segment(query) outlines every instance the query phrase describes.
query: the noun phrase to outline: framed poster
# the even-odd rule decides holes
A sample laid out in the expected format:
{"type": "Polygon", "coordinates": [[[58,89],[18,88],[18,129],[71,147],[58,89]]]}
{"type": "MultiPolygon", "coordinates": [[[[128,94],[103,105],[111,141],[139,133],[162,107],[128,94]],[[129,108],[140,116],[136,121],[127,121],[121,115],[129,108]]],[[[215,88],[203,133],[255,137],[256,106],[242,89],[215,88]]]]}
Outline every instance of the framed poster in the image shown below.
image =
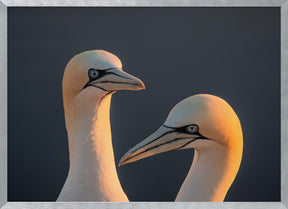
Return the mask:
{"type": "Polygon", "coordinates": [[[287,127],[287,87],[285,80],[287,64],[287,1],[280,1],[256,3],[243,1],[235,3],[186,1],[182,2],[110,2],[63,2],[63,5],[55,2],[36,2],[6,1],[1,8],[1,46],[1,80],[1,134],[1,144],[1,165],[6,172],[1,173],[3,208],[77,208],[150,207],[229,208],[287,208],[286,178],[287,174],[287,136],[285,123],[287,127]],[[117,168],[118,177],[124,191],[131,203],[105,203],[80,201],[70,202],[55,202],[65,182],[69,168],[69,153],[62,97],[62,79],[66,65],[73,56],[82,52],[95,49],[100,49],[113,53],[121,60],[124,71],[140,79],[145,83],[146,89],[142,91],[122,91],[113,95],[111,106],[111,127],[115,160],[116,165],[129,149],[151,134],[164,123],[172,108],[183,99],[196,94],[212,94],[220,97],[229,103],[238,116],[242,126],[244,147],[241,165],[234,181],[225,198],[224,203],[201,202],[188,201],[173,203],[190,168],[193,158],[193,149],[168,152],[122,166],[117,168]]]}

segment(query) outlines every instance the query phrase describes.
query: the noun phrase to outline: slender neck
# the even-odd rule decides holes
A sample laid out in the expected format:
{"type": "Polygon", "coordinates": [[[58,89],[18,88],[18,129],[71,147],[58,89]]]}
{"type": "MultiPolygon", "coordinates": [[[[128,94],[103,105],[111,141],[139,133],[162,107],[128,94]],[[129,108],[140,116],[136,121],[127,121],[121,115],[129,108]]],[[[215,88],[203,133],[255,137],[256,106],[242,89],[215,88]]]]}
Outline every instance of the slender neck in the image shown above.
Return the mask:
{"type": "Polygon", "coordinates": [[[129,201],[123,190],[119,181],[115,165],[110,126],[110,110],[111,94],[92,102],[91,101],[83,102],[71,106],[68,111],[65,112],[67,132],[68,132],[70,167],[67,179],[61,192],[58,200],[63,201],[105,201],[116,202],[129,201]]]}
{"type": "Polygon", "coordinates": [[[226,194],[234,180],[239,168],[241,160],[242,154],[242,144],[235,151],[223,146],[219,144],[215,144],[211,147],[206,149],[200,150],[195,149],[194,157],[192,165],[186,178],[177,196],[175,201],[204,201],[221,202],[225,199],[226,194]]]}

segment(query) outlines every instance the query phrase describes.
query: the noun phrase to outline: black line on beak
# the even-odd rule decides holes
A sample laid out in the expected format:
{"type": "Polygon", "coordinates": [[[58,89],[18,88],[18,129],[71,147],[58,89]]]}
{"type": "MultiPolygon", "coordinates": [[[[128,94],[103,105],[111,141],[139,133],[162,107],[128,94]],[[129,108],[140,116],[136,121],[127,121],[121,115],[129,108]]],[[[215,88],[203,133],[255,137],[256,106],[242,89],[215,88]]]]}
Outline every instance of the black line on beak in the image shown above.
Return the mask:
{"type": "Polygon", "coordinates": [[[194,141],[198,139],[202,139],[201,135],[200,137],[197,137],[190,141],[186,143],[178,148],[177,149],[177,150],[181,149],[194,141]]]}
{"type": "Polygon", "coordinates": [[[84,87],[83,89],[84,89],[89,86],[92,86],[100,89],[107,92],[111,92],[109,91],[107,91],[107,90],[96,85],[91,84],[87,83],[84,87]]]}
{"type": "MultiPolygon", "coordinates": [[[[186,129],[188,125],[180,127],[170,127],[163,124],[162,126],[167,128],[174,129],[172,130],[167,132],[154,139],[148,143],[138,148],[136,151],[148,145],[162,137],[168,134],[169,133],[175,132],[189,134],[199,136],[194,138],[193,139],[177,148],[176,148],[172,150],[177,150],[181,149],[194,141],[200,139],[205,139],[209,140],[210,139],[206,137],[199,133],[199,131],[198,131],[194,133],[187,133],[186,129]]],[[[185,138],[176,138],[174,139],[173,139],[164,143],[156,145],[141,152],[137,154],[127,158],[124,162],[128,161],[128,160],[133,158],[148,151],[164,145],[167,144],[180,140],[187,139],[185,138]]]]}
{"type": "Polygon", "coordinates": [[[96,86],[90,83],[108,74],[112,74],[110,71],[110,73],[108,72],[107,74],[107,71],[112,69],[116,69],[118,68],[113,68],[101,69],[97,69],[91,68],[90,70],[89,68],[88,75],[89,81],[87,82],[83,88],[84,89],[89,86],[93,86],[105,91],[106,91],[106,90],[100,87],[96,86]],[[91,70],[96,70],[99,74],[99,76],[95,78],[91,78],[89,75],[89,71],[91,70]]]}
{"type": "Polygon", "coordinates": [[[174,132],[174,130],[166,132],[153,140],[146,144],[138,148],[139,149],[143,148],[143,147],[148,145],[160,138],[170,133],[174,132]]]}
{"type": "MultiPolygon", "coordinates": [[[[94,69],[98,71],[99,75],[97,78],[93,79],[89,77],[89,81],[87,82],[83,88],[84,89],[89,86],[93,86],[100,89],[104,91],[108,91],[107,90],[96,85],[91,84],[91,82],[92,82],[98,79],[107,75],[112,74],[129,80],[133,81],[133,79],[123,76],[113,72],[110,72],[108,71],[113,69],[120,70],[116,68],[108,68],[106,69],[94,69]]],[[[104,82],[98,82],[101,83],[122,83],[120,82],[102,81],[104,82]]],[[[133,85],[138,85],[136,84],[130,84],[133,85]]],[[[123,84],[125,84],[124,82],[123,84]]]]}
{"type": "MultiPolygon", "coordinates": [[[[187,138],[175,138],[177,139],[173,139],[164,143],[157,145],[156,145],[141,152],[137,154],[127,158],[125,161],[122,162],[124,162],[128,161],[128,160],[133,158],[150,150],[152,150],[156,148],[164,145],[167,144],[177,141],[182,140],[187,138]]],[[[177,150],[181,149],[189,144],[194,141],[198,139],[199,139],[203,138],[200,136],[195,138],[194,138],[188,142],[181,146],[177,148],[171,150],[177,150]]],[[[146,144],[145,146],[149,144],[151,143],[146,144]]]]}
{"type": "MultiPolygon", "coordinates": [[[[107,72],[106,75],[111,74],[121,77],[126,79],[130,80],[134,81],[133,80],[129,78],[118,74],[113,72],[107,72]]],[[[112,67],[111,69],[113,69],[112,67]]],[[[115,67],[114,69],[116,69],[115,67]]]]}
{"type": "MultiPolygon", "coordinates": [[[[124,162],[139,155],[148,151],[154,149],[163,145],[168,144],[171,142],[172,142],[184,139],[185,138],[177,138],[179,139],[174,139],[158,145],[154,146],[143,151],[139,153],[128,158],[124,161],[122,162],[124,162]]],[[[138,150],[142,148],[143,146],[138,149],[138,150]]],[[[146,144],[145,146],[149,144],[151,143],[146,144]]],[[[153,141],[155,141],[154,139],[153,141]]],[[[178,149],[177,147],[176,149],[178,149]]]]}

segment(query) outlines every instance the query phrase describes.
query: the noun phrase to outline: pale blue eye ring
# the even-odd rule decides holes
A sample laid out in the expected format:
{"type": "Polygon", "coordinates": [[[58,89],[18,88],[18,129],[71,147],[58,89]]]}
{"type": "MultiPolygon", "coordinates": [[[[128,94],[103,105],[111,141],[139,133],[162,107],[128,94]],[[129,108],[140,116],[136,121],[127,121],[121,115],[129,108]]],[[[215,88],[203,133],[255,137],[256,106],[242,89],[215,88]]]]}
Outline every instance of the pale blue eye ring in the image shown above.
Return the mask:
{"type": "Polygon", "coordinates": [[[89,78],[92,79],[97,79],[99,76],[99,71],[95,69],[89,69],[88,74],[89,78]]]}
{"type": "Polygon", "coordinates": [[[194,134],[192,133],[197,133],[198,131],[199,130],[197,125],[190,125],[186,127],[186,132],[189,133],[194,134]]]}

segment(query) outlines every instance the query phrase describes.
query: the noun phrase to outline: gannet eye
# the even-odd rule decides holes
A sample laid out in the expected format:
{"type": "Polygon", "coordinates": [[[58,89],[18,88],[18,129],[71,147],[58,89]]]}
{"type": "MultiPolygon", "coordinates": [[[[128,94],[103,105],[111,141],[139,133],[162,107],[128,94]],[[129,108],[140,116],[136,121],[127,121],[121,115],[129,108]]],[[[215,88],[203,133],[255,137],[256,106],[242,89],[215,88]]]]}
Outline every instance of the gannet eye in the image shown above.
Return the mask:
{"type": "Polygon", "coordinates": [[[186,128],[186,132],[191,134],[196,133],[197,133],[199,129],[197,125],[188,125],[186,128]]]}
{"type": "Polygon", "coordinates": [[[99,71],[95,69],[89,69],[88,74],[89,78],[91,79],[95,79],[99,77],[99,71]]]}

